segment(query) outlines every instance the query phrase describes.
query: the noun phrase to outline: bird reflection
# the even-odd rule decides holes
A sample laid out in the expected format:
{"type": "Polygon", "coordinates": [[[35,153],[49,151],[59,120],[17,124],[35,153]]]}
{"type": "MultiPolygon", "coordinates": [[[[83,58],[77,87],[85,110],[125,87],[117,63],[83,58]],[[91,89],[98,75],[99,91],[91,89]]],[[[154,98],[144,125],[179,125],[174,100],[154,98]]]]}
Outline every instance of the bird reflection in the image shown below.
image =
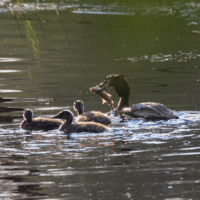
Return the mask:
{"type": "Polygon", "coordinates": [[[1,98],[0,96],[0,102],[2,102],[13,101],[13,99],[5,98],[1,98]]]}
{"type": "Polygon", "coordinates": [[[0,116],[0,121],[3,122],[13,122],[14,119],[18,119],[22,117],[20,116],[0,116]]]}
{"type": "Polygon", "coordinates": [[[10,112],[17,111],[21,111],[25,109],[22,108],[16,108],[8,107],[10,108],[6,107],[0,107],[0,113],[5,112],[10,112]]]}
{"type": "MultiPolygon", "coordinates": [[[[17,119],[22,117],[20,116],[15,116],[17,115],[13,116],[0,116],[0,121],[3,122],[11,122],[14,120],[12,119],[17,119]]],[[[16,108],[8,107],[10,108],[6,107],[0,107],[0,113],[9,112],[17,111],[21,111],[24,109],[20,108],[16,108]]],[[[1,97],[0,100],[1,102],[1,97]]]]}
{"type": "MultiPolygon", "coordinates": [[[[24,141],[29,142],[32,140],[36,141],[37,140],[46,140],[46,136],[45,135],[37,134],[31,134],[34,132],[31,130],[27,130],[29,131],[25,131],[23,132],[24,138],[23,136],[24,141]]],[[[71,139],[71,138],[70,134],[64,134],[67,136],[62,137],[62,140],[66,140],[71,139]]],[[[43,132],[45,133],[45,131],[40,131],[43,132]]]]}

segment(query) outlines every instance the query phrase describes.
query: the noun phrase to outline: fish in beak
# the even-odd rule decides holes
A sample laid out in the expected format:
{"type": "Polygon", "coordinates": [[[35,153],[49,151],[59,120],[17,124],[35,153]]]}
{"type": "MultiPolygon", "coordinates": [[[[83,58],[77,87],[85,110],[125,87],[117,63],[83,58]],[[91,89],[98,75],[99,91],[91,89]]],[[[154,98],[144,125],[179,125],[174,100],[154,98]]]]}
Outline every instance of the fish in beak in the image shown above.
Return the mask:
{"type": "MultiPolygon", "coordinates": [[[[95,93],[99,95],[102,99],[102,101],[103,105],[106,101],[108,103],[111,108],[111,110],[114,110],[113,102],[114,103],[112,99],[111,100],[111,95],[105,91],[104,92],[104,88],[101,88],[97,86],[96,87],[92,87],[91,86],[90,91],[95,93]]],[[[98,84],[100,85],[104,85],[104,83],[100,83],[102,84],[98,84]]]]}
{"type": "Polygon", "coordinates": [[[109,88],[109,81],[105,80],[103,82],[96,86],[96,87],[100,87],[102,91],[103,90],[107,90],[105,89],[109,88]]]}

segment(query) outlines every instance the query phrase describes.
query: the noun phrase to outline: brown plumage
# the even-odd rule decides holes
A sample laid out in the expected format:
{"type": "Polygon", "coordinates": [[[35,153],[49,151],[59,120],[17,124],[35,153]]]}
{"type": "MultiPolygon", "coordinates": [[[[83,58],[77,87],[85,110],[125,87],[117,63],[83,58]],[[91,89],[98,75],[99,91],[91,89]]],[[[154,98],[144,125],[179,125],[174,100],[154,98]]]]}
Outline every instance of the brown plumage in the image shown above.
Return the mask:
{"type": "Polygon", "coordinates": [[[98,86],[103,88],[104,89],[112,87],[117,93],[119,97],[119,100],[118,105],[116,110],[116,114],[124,114],[137,118],[143,118],[153,120],[162,120],[162,119],[166,120],[171,119],[175,119],[179,118],[174,112],[162,104],[153,102],[146,102],[137,104],[133,104],[133,105],[129,107],[129,102],[130,89],[126,79],[121,75],[117,74],[113,74],[108,76],[107,76],[104,81],[100,84],[98,86]]]}
{"type": "Polygon", "coordinates": [[[57,118],[61,119],[66,120],[59,128],[60,131],[63,131],[68,133],[72,133],[87,132],[98,133],[102,132],[109,131],[109,128],[101,124],[93,122],[80,122],[72,123],[74,117],[72,112],[68,110],[65,110],[60,112],[55,116],[52,118],[57,118]]]}
{"type": "Polygon", "coordinates": [[[23,113],[24,120],[21,122],[20,126],[22,129],[29,130],[47,130],[58,129],[59,127],[62,123],[61,121],[56,119],[48,118],[41,117],[33,118],[34,115],[32,110],[30,109],[25,109],[23,113]]]}
{"type": "Polygon", "coordinates": [[[74,110],[76,111],[78,115],[76,119],[76,122],[95,122],[100,123],[106,125],[107,125],[111,124],[111,120],[109,116],[106,115],[99,111],[95,111],[85,112],[84,114],[84,106],[83,101],[79,100],[76,100],[74,103],[74,110]]]}

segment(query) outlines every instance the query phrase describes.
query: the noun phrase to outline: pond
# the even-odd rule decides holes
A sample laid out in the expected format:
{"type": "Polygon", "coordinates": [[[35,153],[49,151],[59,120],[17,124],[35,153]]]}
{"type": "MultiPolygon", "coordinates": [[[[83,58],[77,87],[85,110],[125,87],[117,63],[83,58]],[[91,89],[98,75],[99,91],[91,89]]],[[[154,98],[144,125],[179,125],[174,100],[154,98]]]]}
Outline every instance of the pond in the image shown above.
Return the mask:
{"type": "MultiPolygon", "coordinates": [[[[24,0],[5,0],[0,2],[0,81],[0,164],[0,198],[5,199],[88,199],[130,199],[197,200],[200,196],[200,177],[199,173],[200,153],[200,102],[199,98],[200,90],[200,3],[196,1],[158,0],[149,1],[95,0],[62,0],[54,1],[44,0],[40,1],[24,0]],[[68,109],[76,114],[73,110],[73,101],[80,99],[84,101],[86,111],[99,110],[105,113],[110,111],[109,105],[102,104],[100,97],[90,92],[89,88],[102,82],[108,74],[124,74],[131,88],[130,104],[142,102],[160,102],[176,112],[180,119],[162,120],[153,122],[140,119],[136,119],[121,121],[119,117],[114,118],[110,132],[100,133],[73,133],[69,135],[57,130],[45,131],[34,131],[30,134],[20,128],[23,110],[27,108],[33,109],[35,116],[52,117],[61,110],[68,109]]],[[[118,97],[114,90],[110,90],[116,108],[118,97]]]]}

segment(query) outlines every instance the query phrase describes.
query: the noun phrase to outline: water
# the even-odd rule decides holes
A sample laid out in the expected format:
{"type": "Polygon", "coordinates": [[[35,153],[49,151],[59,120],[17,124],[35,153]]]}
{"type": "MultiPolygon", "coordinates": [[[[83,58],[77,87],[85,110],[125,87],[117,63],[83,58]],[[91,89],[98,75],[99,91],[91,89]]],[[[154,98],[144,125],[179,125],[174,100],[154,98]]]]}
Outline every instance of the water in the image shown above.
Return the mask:
{"type": "MultiPolygon", "coordinates": [[[[23,1],[11,1],[7,0],[0,2],[0,49],[0,139],[0,199],[7,199],[108,199],[131,199],[196,200],[200,198],[199,189],[200,185],[199,164],[200,100],[199,102],[200,67],[199,63],[200,59],[199,36],[200,4],[196,1],[95,1],[23,1]],[[137,119],[121,122],[120,118],[115,118],[109,132],[97,134],[85,133],[67,135],[56,130],[47,132],[37,131],[30,133],[20,129],[19,125],[22,120],[22,113],[25,108],[33,109],[36,116],[50,117],[64,109],[73,110],[73,102],[78,99],[84,100],[86,110],[100,110],[104,112],[109,112],[109,106],[101,104],[101,99],[89,91],[89,87],[99,84],[108,74],[119,73],[125,74],[131,89],[130,104],[134,103],[150,101],[163,103],[178,114],[181,119],[154,122],[137,119]]],[[[118,98],[113,90],[108,90],[112,95],[116,107],[118,98]]]]}

